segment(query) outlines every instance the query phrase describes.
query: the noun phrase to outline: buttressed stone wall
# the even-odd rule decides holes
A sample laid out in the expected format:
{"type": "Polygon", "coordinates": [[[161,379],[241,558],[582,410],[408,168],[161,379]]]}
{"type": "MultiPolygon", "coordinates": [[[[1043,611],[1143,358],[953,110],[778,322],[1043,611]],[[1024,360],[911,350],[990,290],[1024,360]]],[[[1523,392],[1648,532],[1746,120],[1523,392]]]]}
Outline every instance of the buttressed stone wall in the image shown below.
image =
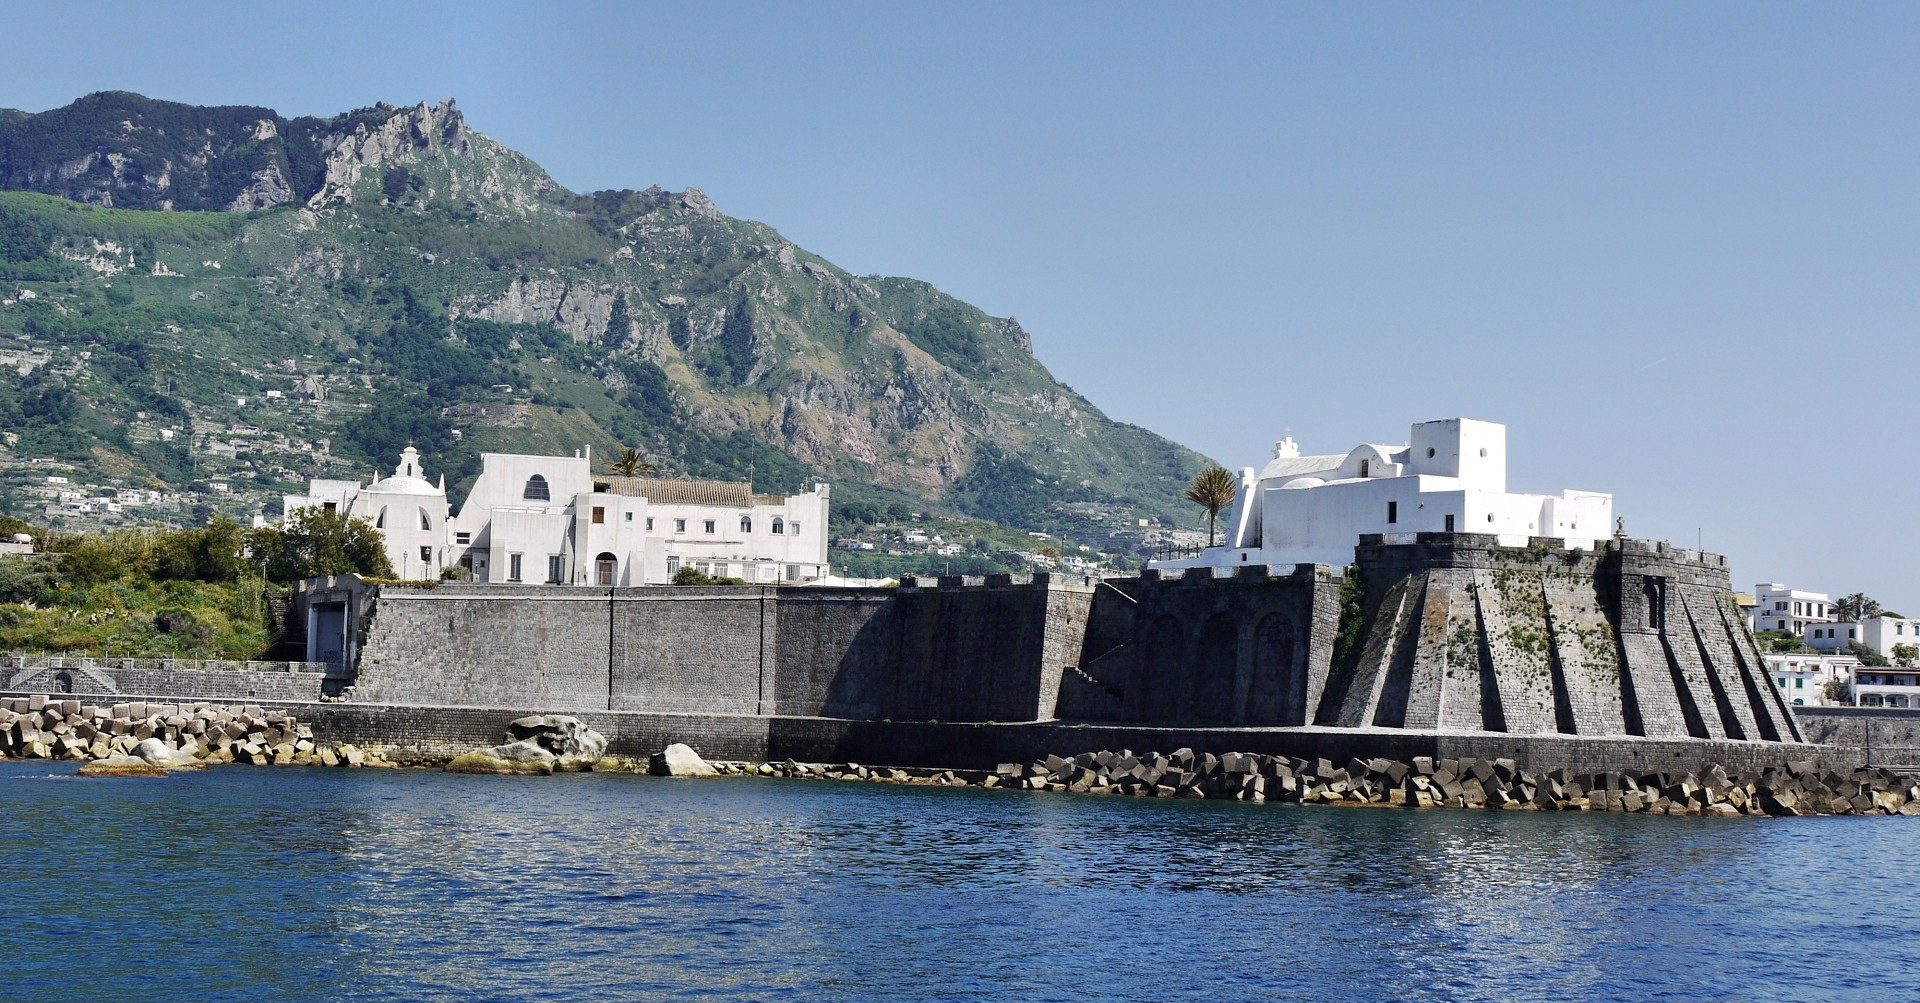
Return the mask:
{"type": "Polygon", "coordinates": [[[1199,568],[1084,587],[1047,581],[908,580],[898,590],[787,588],[525,588],[477,586],[382,590],[367,608],[353,701],[901,721],[1007,722],[1060,720],[1187,728],[1312,726],[1442,733],[1800,742],[1800,727],[1764,672],[1758,649],[1735,609],[1724,558],[1643,541],[1615,540],[1598,550],[1500,546],[1491,535],[1420,534],[1410,543],[1363,536],[1353,568],[1199,568]]]}
{"type": "Polygon", "coordinates": [[[1781,741],[1800,741],[1797,723],[1763,670],[1759,651],[1734,607],[1725,558],[1646,541],[1617,539],[1598,551],[1563,549],[1540,542],[1528,548],[1500,547],[1491,536],[1422,533],[1415,544],[1384,544],[1379,537],[1362,538],[1353,572],[1364,618],[1353,642],[1338,651],[1313,722],[1333,726],[1781,741]]]}

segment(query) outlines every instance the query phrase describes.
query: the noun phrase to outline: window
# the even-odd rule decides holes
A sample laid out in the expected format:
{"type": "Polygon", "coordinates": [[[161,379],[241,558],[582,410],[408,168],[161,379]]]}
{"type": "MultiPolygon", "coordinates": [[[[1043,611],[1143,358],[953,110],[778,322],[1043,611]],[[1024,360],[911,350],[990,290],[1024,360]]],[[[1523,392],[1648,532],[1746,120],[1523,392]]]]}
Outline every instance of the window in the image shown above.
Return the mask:
{"type": "Polygon", "coordinates": [[[325,510],[330,512],[337,511],[337,503],[332,501],[323,502],[323,506],[325,510]]]}
{"type": "Polygon", "coordinates": [[[385,521],[386,508],[383,506],[378,513],[375,522],[375,528],[384,529],[385,521]]]}
{"type": "Polygon", "coordinates": [[[1387,504],[1387,523],[1392,524],[1397,523],[1397,501],[1389,501],[1387,504]]]}
{"type": "Polygon", "coordinates": [[[425,564],[431,564],[432,560],[432,546],[421,546],[419,549],[420,560],[425,564]]]}
{"type": "Polygon", "coordinates": [[[605,510],[604,506],[593,506],[591,510],[591,523],[597,525],[605,523],[605,510]]]}
{"type": "Polygon", "coordinates": [[[654,526],[652,517],[648,517],[645,522],[645,530],[649,532],[653,530],[654,526]]]}
{"type": "Polygon", "coordinates": [[[1795,679],[1795,689],[1804,689],[1806,681],[1804,677],[1799,677],[1795,679]]]}
{"type": "Polygon", "coordinates": [[[704,532],[708,534],[712,534],[716,532],[716,520],[709,519],[704,521],[704,532]]]}
{"type": "Polygon", "coordinates": [[[1452,513],[1444,516],[1444,531],[1450,533],[1455,531],[1455,517],[1452,513]]]}
{"type": "Polygon", "coordinates": [[[1366,478],[1370,476],[1370,459],[1362,459],[1360,463],[1359,473],[1359,477],[1366,478]]]}
{"type": "Polygon", "coordinates": [[[1787,686],[1787,681],[1785,677],[1778,677],[1779,686],[1784,690],[1787,686]]]}
{"type": "Polygon", "coordinates": [[[550,555],[549,560],[547,581],[552,584],[561,584],[565,582],[566,576],[565,559],[564,555],[550,555]]]}
{"type": "Polygon", "coordinates": [[[522,582],[522,554],[514,553],[509,555],[508,582],[522,582]]]}
{"type": "Polygon", "coordinates": [[[463,532],[456,532],[456,543],[462,545],[467,545],[471,544],[471,532],[461,531],[463,532]]]}
{"type": "Polygon", "coordinates": [[[772,519],[771,528],[771,532],[775,535],[780,535],[784,533],[784,522],[779,516],[772,519]]]}
{"type": "Polygon", "coordinates": [[[634,514],[630,511],[624,513],[624,521],[629,522],[629,523],[634,521],[634,514]]]}
{"type": "Polygon", "coordinates": [[[523,493],[523,499],[528,500],[551,501],[550,489],[546,480],[542,475],[535,474],[527,481],[523,493]]]}
{"type": "Polygon", "coordinates": [[[795,521],[789,524],[789,531],[791,535],[800,535],[801,529],[798,521],[795,521]]]}
{"type": "Polygon", "coordinates": [[[740,520],[740,531],[744,534],[752,533],[752,521],[750,516],[742,516],[740,520]]]}
{"type": "Polygon", "coordinates": [[[676,574],[680,569],[682,565],[682,559],[677,556],[668,556],[666,564],[666,571],[669,576],[676,574]]]}
{"type": "Polygon", "coordinates": [[[686,530],[686,519],[674,519],[674,531],[677,533],[684,533],[686,530]]]}
{"type": "Polygon", "coordinates": [[[419,510],[419,522],[421,530],[430,531],[432,528],[429,515],[424,507],[419,510]]]}
{"type": "Polygon", "coordinates": [[[1435,449],[1432,447],[1428,447],[1426,451],[1426,458],[1434,458],[1435,454],[1435,449]]]}

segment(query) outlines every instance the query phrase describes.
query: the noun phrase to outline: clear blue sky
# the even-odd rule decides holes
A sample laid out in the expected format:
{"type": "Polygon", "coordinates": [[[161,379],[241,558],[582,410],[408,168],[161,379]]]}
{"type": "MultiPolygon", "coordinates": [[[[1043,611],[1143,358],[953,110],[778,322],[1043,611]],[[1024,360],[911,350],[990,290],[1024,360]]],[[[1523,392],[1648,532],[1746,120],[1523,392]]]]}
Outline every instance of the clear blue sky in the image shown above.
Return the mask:
{"type": "Polygon", "coordinates": [[[1404,437],[1411,421],[1461,414],[1509,423],[1516,489],[1611,489],[1631,533],[1705,544],[1734,558],[1736,584],[1775,579],[1837,592],[1863,589],[1917,616],[1915,329],[1920,313],[1920,12],[1902,6],[1338,6],[506,4],[426,10],[382,4],[9,7],[0,41],[0,105],[40,111],[109,87],[187,102],[263,104],[292,115],[457,96],[473,126],[532,156],[571,189],[701,186],[730,214],[762,220],[847,269],[921,277],[994,313],[1019,316],[1053,372],[1118,418],[1143,424],[1236,467],[1261,462],[1285,427],[1311,452],[1404,437]]]}

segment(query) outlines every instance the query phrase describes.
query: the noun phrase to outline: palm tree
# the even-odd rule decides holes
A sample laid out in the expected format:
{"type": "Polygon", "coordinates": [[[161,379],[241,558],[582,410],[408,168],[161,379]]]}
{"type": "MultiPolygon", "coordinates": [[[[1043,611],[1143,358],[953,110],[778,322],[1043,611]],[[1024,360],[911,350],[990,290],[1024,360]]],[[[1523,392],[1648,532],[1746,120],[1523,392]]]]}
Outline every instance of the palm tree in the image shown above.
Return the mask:
{"type": "Polygon", "coordinates": [[[1205,509],[1209,517],[1209,548],[1214,545],[1215,526],[1218,513],[1234,501],[1238,486],[1235,476],[1220,466],[1214,466],[1198,473],[1185,493],[1184,497],[1205,509]]]}
{"type": "Polygon", "coordinates": [[[1881,614],[1882,606],[1876,599],[1859,592],[1840,597],[1833,605],[1833,611],[1841,620],[1854,621],[1871,618],[1881,614]]]}
{"type": "Polygon", "coordinates": [[[614,472],[622,476],[635,477],[653,473],[655,469],[654,465],[646,460],[638,450],[629,447],[623,450],[612,464],[614,472]]]}

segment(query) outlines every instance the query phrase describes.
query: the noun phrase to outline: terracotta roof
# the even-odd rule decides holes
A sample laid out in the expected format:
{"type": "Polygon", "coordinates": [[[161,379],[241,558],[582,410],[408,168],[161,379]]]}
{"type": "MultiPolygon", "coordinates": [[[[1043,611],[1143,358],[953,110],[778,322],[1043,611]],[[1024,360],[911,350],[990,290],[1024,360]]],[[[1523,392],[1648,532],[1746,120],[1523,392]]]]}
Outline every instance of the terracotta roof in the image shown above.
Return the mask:
{"type": "Polygon", "coordinates": [[[743,508],[751,507],[753,497],[750,484],[742,482],[612,476],[596,477],[597,484],[605,484],[608,493],[626,496],[646,497],[651,502],[673,504],[694,504],[743,508]]]}

